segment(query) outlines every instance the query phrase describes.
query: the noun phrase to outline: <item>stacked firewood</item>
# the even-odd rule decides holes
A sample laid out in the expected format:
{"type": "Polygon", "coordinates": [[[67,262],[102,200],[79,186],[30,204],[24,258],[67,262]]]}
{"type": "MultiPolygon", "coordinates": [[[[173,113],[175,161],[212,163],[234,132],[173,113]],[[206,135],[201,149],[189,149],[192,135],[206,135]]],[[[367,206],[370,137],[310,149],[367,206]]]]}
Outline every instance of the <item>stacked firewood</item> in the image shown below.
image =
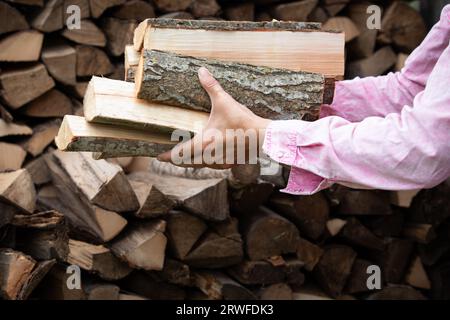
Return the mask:
{"type": "Polygon", "coordinates": [[[312,196],[291,196],[278,191],[287,183],[288,167],[274,176],[261,176],[258,165],[240,166],[230,170],[184,169],[142,157],[94,160],[91,153],[66,153],[54,150],[53,141],[65,114],[82,115],[82,101],[88,82],[93,75],[124,80],[123,55],[127,44],[133,44],[133,31],[141,20],[154,17],[269,21],[273,19],[322,22],[326,28],[345,30],[347,46],[347,73],[349,77],[376,75],[400,68],[406,56],[420,43],[426,32],[421,17],[411,5],[401,1],[374,1],[384,9],[380,31],[366,29],[368,3],[347,0],[259,1],[238,2],[207,0],[166,1],[84,0],[13,0],[0,3],[0,82],[2,98],[0,128],[0,295],[4,299],[326,299],[408,299],[449,298],[450,276],[450,225],[449,182],[419,193],[354,190],[339,186],[312,196]],[[74,4],[81,8],[81,29],[66,28],[67,8],[74,4]],[[381,290],[374,289],[378,266],[381,271],[381,290]],[[81,287],[77,287],[75,267],[81,268],[81,287]]]}

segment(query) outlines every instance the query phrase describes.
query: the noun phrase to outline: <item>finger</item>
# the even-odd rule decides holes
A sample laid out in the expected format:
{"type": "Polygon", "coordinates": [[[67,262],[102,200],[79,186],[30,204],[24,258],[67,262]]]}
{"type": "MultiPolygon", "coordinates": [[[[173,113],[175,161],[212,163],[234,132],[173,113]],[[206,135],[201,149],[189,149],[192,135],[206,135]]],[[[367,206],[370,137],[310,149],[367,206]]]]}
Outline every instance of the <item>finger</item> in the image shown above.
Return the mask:
{"type": "Polygon", "coordinates": [[[203,140],[203,135],[197,134],[194,138],[187,141],[176,146],[171,150],[159,155],[157,159],[164,162],[170,162],[177,165],[182,166],[191,166],[195,164],[201,164],[202,156],[204,148],[211,142],[207,140],[203,140]]]}
{"type": "Polygon", "coordinates": [[[224,92],[223,88],[222,88],[218,82],[205,67],[201,67],[198,71],[198,74],[200,82],[202,86],[207,92],[211,99],[224,92]]]}

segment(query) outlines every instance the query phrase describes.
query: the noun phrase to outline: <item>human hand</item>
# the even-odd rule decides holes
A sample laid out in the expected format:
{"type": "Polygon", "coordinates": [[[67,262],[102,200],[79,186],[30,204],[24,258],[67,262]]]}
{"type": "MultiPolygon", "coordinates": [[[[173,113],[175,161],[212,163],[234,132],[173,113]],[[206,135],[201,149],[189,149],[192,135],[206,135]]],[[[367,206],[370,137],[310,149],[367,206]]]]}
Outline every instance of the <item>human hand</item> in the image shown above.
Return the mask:
{"type": "Polygon", "coordinates": [[[211,111],[210,116],[205,128],[192,139],[178,145],[171,150],[158,156],[158,160],[169,162],[182,166],[199,167],[205,166],[220,169],[229,168],[238,164],[253,163],[256,159],[257,154],[263,142],[265,130],[270,120],[259,117],[247,108],[235,100],[227,93],[223,89],[215,78],[211,75],[207,69],[202,67],[198,72],[200,83],[207,92],[211,100],[211,111]]]}

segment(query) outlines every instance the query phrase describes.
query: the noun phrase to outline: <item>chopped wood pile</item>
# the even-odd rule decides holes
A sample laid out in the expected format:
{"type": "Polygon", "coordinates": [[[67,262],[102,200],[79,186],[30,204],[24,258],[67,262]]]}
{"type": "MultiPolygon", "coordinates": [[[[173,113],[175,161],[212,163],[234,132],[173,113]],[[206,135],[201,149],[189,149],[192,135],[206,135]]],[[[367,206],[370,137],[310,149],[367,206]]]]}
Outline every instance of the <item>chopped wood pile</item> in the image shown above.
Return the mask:
{"type": "MultiPolygon", "coordinates": [[[[316,299],[448,299],[450,290],[450,181],[430,190],[403,192],[355,190],[339,186],[312,196],[290,196],[279,191],[286,183],[288,168],[273,176],[260,175],[260,167],[253,165],[239,166],[230,170],[187,169],[161,163],[150,157],[174,146],[166,135],[176,127],[196,134],[208,117],[204,96],[194,95],[193,107],[181,108],[173,101],[146,101],[159,95],[143,80],[144,66],[155,62],[151,57],[170,54],[170,59],[216,59],[224,62],[213,64],[219,70],[226,66],[243,76],[257,71],[249,65],[263,66],[292,75],[310,77],[320,94],[301,104],[299,115],[314,121],[319,105],[331,98],[329,84],[344,77],[343,41],[346,42],[346,76],[370,76],[401,68],[406,56],[419,44],[426,32],[421,16],[404,1],[374,1],[384,5],[380,31],[366,29],[367,3],[349,0],[255,1],[242,2],[206,0],[171,1],[113,0],[10,0],[0,3],[0,16],[13,18],[0,20],[0,91],[0,299],[316,299]],[[67,9],[72,3],[81,7],[81,29],[66,28],[67,9]],[[237,37],[217,37],[217,30],[232,28],[253,51],[241,56],[237,37]],[[369,290],[367,283],[373,265],[381,268],[381,290],[369,290]],[[81,268],[81,288],[67,286],[73,264],[81,268]],[[277,51],[268,36],[270,32],[284,33],[284,51],[277,51]],[[266,36],[244,36],[245,29],[281,28],[288,31],[265,31],[266,36]],[[149,19],[157,17],[172,19],[199,19],[189,27],[180,27],[184,20],[160,20],[164,27],[149,19]],[[314,55],[308,52],[307,40],[316,43],[314,55]],[[297,21],[300,23],[274,23],[272,19],[297,21]],[[259,23],[229,23],[224,20],[255,21],[259,23]],[[136,87],[141,89],[142,97],[136,99],[136,87]],[[343,30],[346,34],[331,32],[327,29],[343,30]],[[165,41],[170,37],[183,37],[176,41],[165,41]],[[220,55],[226,47],[228,58],[220,55]],[[190,38],[200,42],[181,41],[190,38]],[[270,60],[276,64],[263,65],[270,60]]],[[[288,105],[282,113],[266,115],[275,119],[292,118],[288,105]]],[[[228,89],[237,92],[242,89],[230,79],[228,89]]],[[[164,75],[169,83],[180,76],[169,72],[164,75]]],[[[193,80],[190,90],[198,90],[193,80]]],[[[253,110],[265,112],[256,104],[253,110]]]]}

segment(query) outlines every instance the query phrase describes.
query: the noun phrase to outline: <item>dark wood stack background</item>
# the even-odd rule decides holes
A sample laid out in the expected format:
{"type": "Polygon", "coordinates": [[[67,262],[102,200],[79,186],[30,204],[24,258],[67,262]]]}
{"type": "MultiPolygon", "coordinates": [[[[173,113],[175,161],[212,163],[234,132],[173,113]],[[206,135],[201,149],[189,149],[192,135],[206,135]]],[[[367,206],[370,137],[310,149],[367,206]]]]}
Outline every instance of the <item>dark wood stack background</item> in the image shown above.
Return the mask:
{"type": "Polygon", "coordinates": [[[420,191],[410,204],[407,194],[383,191],[365,191],[336,187],[313,196],[290,196],[278,191],[285,182],[286,174],[274,177],[259,177],[254,167],[235,170],[233,177],[227,172],[193,171],[168,167],[142,158],[95,162],[80,154],[53,154],[53,140],[63,114],[82,114],[81,103],[87,82],[93,74],[123,80],[123,47],[132,42],[132,32],[139,21],[156,16],[203,19],[320,21],[330,28],[344,28],[347,32],[347,77],[376,75],[400,68],[405,58],[421,41],[426,33],[423,21],[411,4],[401,1],[373,1],[384,9],[382,31],[365,29],[367,3],[363,1],[337,0],[306,0],[294,2],[271,0],[249,1],[181,0],[128,1],[120,0],[12,0],[0,2],[0,83],[2,95],[0,133],[0,256],[0,296],[4,299],[46,298],[65,299],[128,299],[137,298],[160,299],[293,299],[330,297],[344,299],[450,299],[450,181],[430,190],[420,191]],[[80,5],[83,20],[80,31],[65,29],[65,8],[71,4],[80,5]],[[77,263],[82,269],[82,289],[68,290],[66,267],[77,263]],[[369,265],[378,265],[382,271],[382,290],[370,291],[366,286],[369,265]]]}

